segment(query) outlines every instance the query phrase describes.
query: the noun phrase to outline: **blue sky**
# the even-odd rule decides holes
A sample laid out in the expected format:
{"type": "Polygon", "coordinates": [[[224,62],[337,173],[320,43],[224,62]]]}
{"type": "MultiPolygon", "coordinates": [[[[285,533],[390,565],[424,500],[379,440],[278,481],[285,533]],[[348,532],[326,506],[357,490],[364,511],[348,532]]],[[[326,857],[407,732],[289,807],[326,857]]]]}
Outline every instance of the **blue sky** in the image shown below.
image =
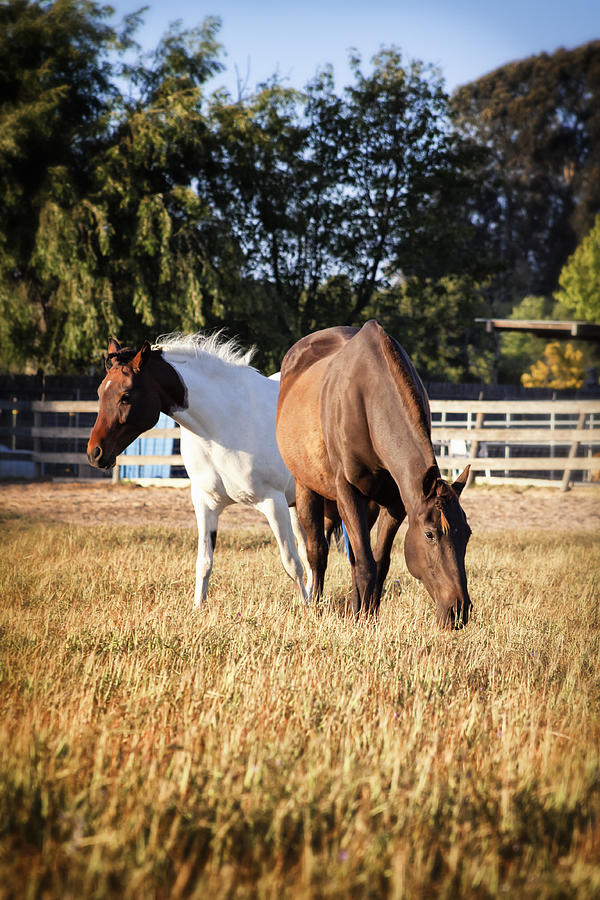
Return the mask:
{"type": "MultiPolygon", "coordinates": [[[[222,21],[220,39],[228,55],[223,59],[228,68],[214,84],[223,84],[235,93],[238,77],[251,88],[277,71],[292,86],[301,88],[326,63],[333,64],[338,89],[351,80],[347,63],[349,48],[357,48],[366,63],[383,44],[400,46],[405,58],[417,58],[440,67],[449,91],[510,61],[543,51],[552,52],[560,46],[571,48],[600,36],[600,0],[416,0],[306,0],[296,3],[276,0],[149,0],[144,25],[138,33],[138,41],[145,50],[153,48],[172,20],[181,19],[186,28],[199,24],[206,15],[218,15],[222,21]]],[[[143,5],[129,0],[112,0],[116,20],[143,5]]]]}

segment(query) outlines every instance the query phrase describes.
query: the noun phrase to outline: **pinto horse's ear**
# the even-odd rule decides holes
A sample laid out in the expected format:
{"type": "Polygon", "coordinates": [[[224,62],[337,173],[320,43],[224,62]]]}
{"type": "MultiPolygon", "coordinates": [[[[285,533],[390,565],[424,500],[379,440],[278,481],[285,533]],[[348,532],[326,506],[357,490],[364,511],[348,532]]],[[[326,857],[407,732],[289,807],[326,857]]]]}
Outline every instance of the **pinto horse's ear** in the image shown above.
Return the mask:
{"type": "Polygon", "coordinates": [[[428,468],[423,477],[423,481],[422,486],[425,499],[429,499],[434,495],[438,479],[440,477],[439,468],[435,465],[433,465],[428,468]]]}
{"type": "Polygon", "coordinates": [[[461,493],[465,487],[467,483],[470,470],[470,463],[465,468],[461,474],[452,485],[453,488],[458,497],[461,493]]]}
{"type": "Polygon", "coordinates": [[[151,344],[146,340],[131,362],[131,369],[137,374],[139,374],[151,355],[151,344]]]}

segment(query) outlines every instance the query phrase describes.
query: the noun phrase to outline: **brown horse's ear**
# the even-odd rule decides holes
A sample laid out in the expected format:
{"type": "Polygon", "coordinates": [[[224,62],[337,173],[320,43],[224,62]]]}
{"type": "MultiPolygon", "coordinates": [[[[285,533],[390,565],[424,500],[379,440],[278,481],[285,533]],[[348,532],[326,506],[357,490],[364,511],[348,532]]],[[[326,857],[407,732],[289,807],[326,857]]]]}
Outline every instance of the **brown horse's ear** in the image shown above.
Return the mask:
{"type": "Polygon", "coordinates": [[[423,481],[422,486],[425,499],[429,499],[434,495],[438,479],[440,474],[439,469],[436,465],[433,465],[428,468],[423,477],[423,481]]]}
{"type": "Polygon", "coordinates": [[[468,464],[460,475],[453,484],[452,486],[458,497],[464,488],[466,486],[470,470],[470,464],[468,464]]]}
{"type": "Polygon", "coordinates": [[[146,340],[131,362],[131,369],[138,375],[150,357],[151,349],[150,343],[146,340]]]}

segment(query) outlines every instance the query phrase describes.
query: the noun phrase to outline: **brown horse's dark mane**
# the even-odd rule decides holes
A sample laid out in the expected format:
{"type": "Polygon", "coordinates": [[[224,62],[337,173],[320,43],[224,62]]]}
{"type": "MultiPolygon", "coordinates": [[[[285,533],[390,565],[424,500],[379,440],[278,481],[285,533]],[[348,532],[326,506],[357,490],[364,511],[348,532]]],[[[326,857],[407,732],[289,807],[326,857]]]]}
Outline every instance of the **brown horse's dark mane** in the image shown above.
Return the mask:
{"type": "Polygon", "coordinates": [[[428,412],[425,405],[425,400],[418,381],[418,376],[407,362],[395,341],[380,328],[380,336],[385,357],[392,375],[413,423],[429,437],[431,432],[428,412]]]}

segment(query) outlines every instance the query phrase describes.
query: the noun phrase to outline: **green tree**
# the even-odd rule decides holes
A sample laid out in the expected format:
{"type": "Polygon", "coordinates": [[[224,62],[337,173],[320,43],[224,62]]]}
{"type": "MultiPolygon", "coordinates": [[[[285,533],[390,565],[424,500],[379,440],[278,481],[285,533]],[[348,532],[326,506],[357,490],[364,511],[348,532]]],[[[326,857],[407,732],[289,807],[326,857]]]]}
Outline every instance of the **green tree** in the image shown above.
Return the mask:
{"type": "Polygon", "coordinates": [[[228,225],[240,254],[240,276],[247,289],[251,283],[252,308],[239,309],[240,317],[250,316],[246,322],[239,322],[243,335],[275,345],[278,357],[299,330],[301,298],[310,279],[307,269],[307,247],[311,225],[306,205],[310,187],[304,176],[304,161],[307,151],[307,133],[300,120],[300,94],[275,82],[261,86],[253,96],[235,101],[224,91],[216,95],[210,109],[213,137],[211,165],[206,184],[217,220],[228,225]]]}
{"type": "Polygon", "coordinates": [[[149,59],[124,66],[113,51],[136,48],[132,36],[140,16],[129,16],[120,33],[102,23],[112,8],[78,0],[43,3],[12,0],[0,10],[0,47],[4,47],[0,107],[0,178],[4,190],[0,275],[0,340],[5,364],[37,366],[63,371],[86,368],[105,346],[108,332],[122,333],[131,341],[174,328],[192,329],[222,322],[216,266],[229,252],[227,241],[216,242],[210,212],[193,180],[206,148],[203,83],[220,68],[217,19],[189,31],[170,29],[149,59]]]}
{"type": "Polygon", "coordinates": [[[497,312],[504,312],[526,295],[550,295],[555,290],[560,269],[588,229],[600,207],[600,41],[594,41],[572,50],[561,49],[552,55],[542,54],[508,64],[457,90],[451,99],[456,122],[463,132],[477,139],[488,151],[487,164],[482,168],[481,189],[470,197],[471,217],[479,229],[475,249],[486,247],[502,265],[492,293],[497,312]]]}
{"type": "MultiPolygon", "coordinates": [[[[58,296],[46,290],[38,269],[46,237],[49,243],[45,267],[58,268],[62,262],[58,256],[51,264],[50,255],[62,252],[63,242],[55,232],[66,208],[76,209],[68,227],[72,238],[78,239],[80,226],[89,216],[94,217],[94,210],[80,205],[91,181],[90,162],[105,136],[115,92],[107,59],[110,52],[130,47],[135,16],[127,19],[120,33],[103,22],[113,10],[95,3],[66,0],[50,3],[10,0],[0,5],[0,349],[6,362],[41,361],[55,338],[52,314],[67,302],[67,289],[58,296]]],[[[76,303],[77,286],[71,292],[76,303]]]]}
{"type": "Polygon", "coordinates": [[[487,312],[484,291],[469,276],[446,276],[438,280],[413,277],[400,279],[374,296],[364,312],[364,318],[375,316],[409,353],[420,374],[430,380],[457,382],[471,381],[486,382],[491,380],[494,358],[491,340],[481,333],[481,328],[474,320],[487,312]]]}
{"type": "Polygon", "coordinates": [[[456,137],[446,114],[446,99],[438,71],[417,62],[404,65],[399,51],[390,48],[374,58],[372,71],[366,76],[357,57],[352,60],[354,83],[337,96],[331,69],[325,69],[301,94],[274,81],[263,86],[253,97],[234,101],[223,92],[211,108],[215,137],[214,157],[220,174],[211,182],[212,202],[220,219],[229,223],[243,256],[245,276],[262,284],[265,324],[270,323],[269,340],[280,354],[303,333],[335,323],[357,321],[375,293],[386,285],[396,271],[434,277],[468,266],[461,252],[466,219],[459,212],[466,189],[473,145],[456,137]]]}
{"type": "MultiPolygon", "coordinates": [[[[505,333],[499,336],[498,380],[502,383],[518,384],[524,371],[542,356],[546,343],[545,339],[523,332],[505,333]]],[[[537,321],[553,319],[555,305],[551,299],[546,297],[525,297],[521,302],[514,306],[510,314],[509,318],[517,320],[523,319],[537,321]]]]}
{"type": "Polygon", "coordinates": [[[473,272],[478,269],[477,261],[463,253],[469,228],[462,211],[464,201],[471,188],[471,167],[478,156],[472,142],[460,138],[449,119],[448,100],[439,70],[415,60],[404,64],[399,49],[384,49],[374,58],[372,72],[363,74],[360,57],[351,58],[354,83],[347,88],[342,127],[345,217],[339,239],[339,255],[355,286],[355,302],[347,317],[350,322],[362,313],[376,290],[398,274],[434,280],[454,272],[473,272]]]}
{"type": "Polygon", "coordinates": [[[588,321],[600,323],[600,213],[596,218],[593,227],[564,265],[559,277],[559,290],[554,294],[555,298],[567,312],[576,318],[588,321]]]}
{"type": "MultiPolygon", "coordinates": [[[[138,341],[149,334],[176,329],[193,330],[221,323],[216,268],[219,258],[215,256],[214,223],[200,184],[193,185],[199,167],[206,155],[209,136],[205,112],[204,82],[219,69],[218,20],[208,19],[198,28],[183,32],[173,27],[160,42],[149,61],[127,70],[137,93],[132,101],[121,98],[116,122],[106,148],[97,156],[92,194],[95,203],[105,209],[110,233],[107,249],[98,260],[98,268],[111,286],[115,316],[128,341],[138,341]]],[[[228,253],[225,241],[219,255],[221,259],[228,253]]]]}

